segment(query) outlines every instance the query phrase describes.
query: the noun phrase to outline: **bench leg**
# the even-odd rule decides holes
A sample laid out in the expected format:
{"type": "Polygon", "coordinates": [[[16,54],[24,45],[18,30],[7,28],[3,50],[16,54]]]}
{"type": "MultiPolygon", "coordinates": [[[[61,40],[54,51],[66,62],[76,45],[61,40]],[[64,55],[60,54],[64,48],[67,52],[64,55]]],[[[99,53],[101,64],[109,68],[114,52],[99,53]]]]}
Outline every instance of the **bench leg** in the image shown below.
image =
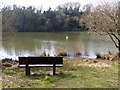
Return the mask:
{"type": "Polygon", "coordinates": [[[26,67],[26,76],[29,76],[30,74],[30,68],[28,67],[26,67]]]}
{"type": "Polygon", "coordinates": [[[56,69],[54,65],[53,67],[53,75],[56,75],[55,71],[56,73],[56,69]]]}

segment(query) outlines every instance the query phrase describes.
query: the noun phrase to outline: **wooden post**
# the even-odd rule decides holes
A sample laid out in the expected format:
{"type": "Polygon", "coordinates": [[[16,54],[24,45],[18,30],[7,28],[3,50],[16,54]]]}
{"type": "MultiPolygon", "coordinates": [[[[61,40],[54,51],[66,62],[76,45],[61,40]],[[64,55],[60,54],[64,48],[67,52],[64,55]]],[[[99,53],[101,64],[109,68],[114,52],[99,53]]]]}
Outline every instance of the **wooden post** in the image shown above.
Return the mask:
{"type": "Polygon", "coordinates": [[[30,66],[29,68],[28,63],[29,65],[28,60],[26,60],[26,76],[29,76],[30,74],[30,66]]]}
{"type": "Polygon", "coordinates": [[[55,63],[56,65],[55,60],[55,59],[54,57],[53,64],[53,75],[55,75],[55,70],[56,72],[55,63]]]}

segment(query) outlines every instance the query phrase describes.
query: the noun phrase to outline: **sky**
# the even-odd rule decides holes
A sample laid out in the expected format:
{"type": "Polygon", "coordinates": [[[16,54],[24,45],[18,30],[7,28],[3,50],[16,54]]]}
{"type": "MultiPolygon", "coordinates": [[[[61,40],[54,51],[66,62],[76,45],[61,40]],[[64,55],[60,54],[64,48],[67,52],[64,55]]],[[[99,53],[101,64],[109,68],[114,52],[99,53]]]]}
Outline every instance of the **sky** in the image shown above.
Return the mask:
{"type": "Polygon", "coordinates": [[[81,6],[87,5],[85,4],[93,3],[91,4],[95,5],[101,1],[104,1],[111,2],[115,0],[0,0],[0,3],[2,3],[6,5],[14,5],[15,4],[19,6],[26,6],[26,7],[31,5],[32,6],[36,7],[37,8],[41,7],[41,5],[43,9],[46,10],[50,7],[53,9],[55,9],[58,5],[63,4],[69,2],[78,2],[82,5],[81,6]]]}

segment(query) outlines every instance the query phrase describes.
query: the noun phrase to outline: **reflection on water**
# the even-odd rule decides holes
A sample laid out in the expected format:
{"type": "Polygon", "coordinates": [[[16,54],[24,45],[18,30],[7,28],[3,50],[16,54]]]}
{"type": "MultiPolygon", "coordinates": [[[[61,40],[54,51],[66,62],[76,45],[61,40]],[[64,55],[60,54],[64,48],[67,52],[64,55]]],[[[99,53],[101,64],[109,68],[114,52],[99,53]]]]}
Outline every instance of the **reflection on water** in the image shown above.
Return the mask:
{"type": "Polygon", "coordinates": [[[24,33],[24,32],[22,33],[17,33],[10,39],[2,42],[2,49],[0,51],[0,59],[5,58],[12,58],[17,59],[19,55],[20,56],[39,56],[45,52],[47,53],[45,54],[52,56],[56,56],[59,49],[61,48],[67,51],[67,53],[71,56],[75,56],[73,55],[77,52],[79,52],[85,57],[95,57],[95,53],[99,52],[100,53],[106,53],[110,50],[111,52],[115,52],[117,51],[114,45],[109,39],[108,37],[104,35],[105,36],[99,36],[95,34],[89,35],[89,34],[84,32],[80,33],[76,32],[72,33],[63,32],[59,33],[45,33],[47,32],[40,33],[42,32],[38,33],[39,32],[35,33],[31,32],[27,33],[28,32],[24,33]],[[66,39],[66,36],[70,38],[66,39]]]}

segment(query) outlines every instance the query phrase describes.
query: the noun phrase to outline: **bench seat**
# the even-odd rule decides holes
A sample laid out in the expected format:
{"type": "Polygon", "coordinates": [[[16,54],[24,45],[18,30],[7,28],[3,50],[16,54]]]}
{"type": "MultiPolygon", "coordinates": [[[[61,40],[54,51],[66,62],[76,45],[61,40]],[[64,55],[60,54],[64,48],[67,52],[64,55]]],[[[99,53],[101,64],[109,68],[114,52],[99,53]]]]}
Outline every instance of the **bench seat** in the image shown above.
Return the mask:
{"type": "MultiPolygon", "coordinates": [[[[53,67],[53,64],[29,64],[28,66],[31,67],[53,67]]],[[[56,67],[62,67],[64,65],[62,64],[55,64],[56,67]]],[[[23,64],[22,66],[22,64],[18,66],[21,68],[23,67],[24,69],[26,66],[26,65],[23,64]]]]}

